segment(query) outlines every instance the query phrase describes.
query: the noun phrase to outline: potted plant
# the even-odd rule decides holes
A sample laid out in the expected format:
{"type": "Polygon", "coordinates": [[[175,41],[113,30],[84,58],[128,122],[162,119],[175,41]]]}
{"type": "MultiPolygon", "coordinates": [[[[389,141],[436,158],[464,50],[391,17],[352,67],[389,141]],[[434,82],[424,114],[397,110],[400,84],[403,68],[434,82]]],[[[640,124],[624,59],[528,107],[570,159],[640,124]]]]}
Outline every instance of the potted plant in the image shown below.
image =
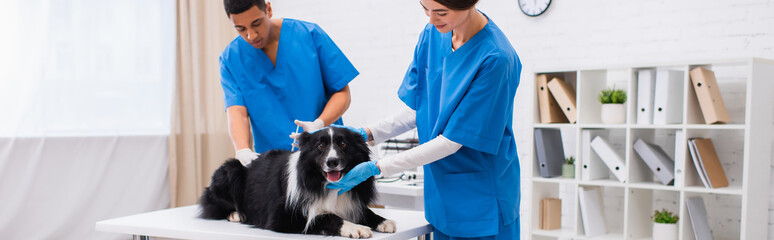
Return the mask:
{"type": "Polygon", "coordinates": [[[601,113],[601,119],[602,123],[607,124],[620,124],[625,122],[625,105],[623,104],[626,100],[627,96],[625,91],[620,89],[609,88],[601,91],[599,95],[599,100],[602,104],[601,113]]]}
{"type": "Polygon", "coordinates": [[[574,178],[575,176],[575,169],[574,164],[575,160],[573,156],[568,157],[570,158],[565,158],[565,164],[563,164],[562,169],[562,176],[565,178],[574,178]]]}
{"type": "Polygon", "coordinates": [[[678,239],[678,228],[676,223],[679,219],[677,215],[674,215],[666,209],[660,210],[662,211],[656,210],[652,218],[654,222],[653,231],[653,239],[674,240],[678,239]]]}

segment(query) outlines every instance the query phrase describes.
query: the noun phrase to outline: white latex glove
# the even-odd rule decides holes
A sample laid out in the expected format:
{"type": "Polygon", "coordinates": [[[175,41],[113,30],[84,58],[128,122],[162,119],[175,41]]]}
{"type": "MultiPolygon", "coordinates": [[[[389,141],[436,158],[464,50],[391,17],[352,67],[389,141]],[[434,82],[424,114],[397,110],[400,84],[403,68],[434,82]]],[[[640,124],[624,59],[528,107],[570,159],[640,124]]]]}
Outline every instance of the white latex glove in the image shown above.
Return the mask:
{"type": "MultiPolygon", "coordinates": [[[[318,118],[312,122],[296,120],[295,119],[294,123],[302,128],[304,132],[308,132],[310,133],[321,129],[325,127],[324,124],[322,120],[318,118]]],[[[295,141],[300,134],[301,133],[291,133],[290,136],[295,141]]]]}
{"type": "Polygon", "coordinates": [[[257,159],[260,154],[254,152],[250,149],[249,148],[245,148],[237,151],[235,157],[237,159],[245,166],[246,166],[252,162],[253,160],[257,159]]]}
{"type": "Polygon", "coordinates": [[[437,137],[425,143],[406,151],[384,158],[378,160],[378,166],[383,176],[388,176],[411,169],[416,169],[416,167],[425,165],[453,154],[459,150],[462,146],[462,145],[448,139],[442,135],[438,135],[437,137]]]}
{"type": "Polygon", "coordinates": [[[320,119],[319,118],[311,122],[309,122],[297,120],[294,121],[295,124],[303,128],[304,132],[311,132],[309,133],[316,131],[325,127],[324,122],[320,119]]]}

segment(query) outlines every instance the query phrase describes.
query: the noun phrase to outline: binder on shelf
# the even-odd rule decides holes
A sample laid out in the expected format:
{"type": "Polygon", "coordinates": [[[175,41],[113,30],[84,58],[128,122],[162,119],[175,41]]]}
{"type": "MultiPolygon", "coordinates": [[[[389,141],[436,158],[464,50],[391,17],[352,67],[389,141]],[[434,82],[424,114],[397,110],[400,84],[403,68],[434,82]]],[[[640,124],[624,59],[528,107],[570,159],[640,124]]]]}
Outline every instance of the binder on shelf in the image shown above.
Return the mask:
{"type": "Polygon", "coordinates": [[[706,178],[706,174],[703,167],[700,159],[699,158],[694,142],[692,140],[688,140],[688,145],[692,160],[696,169],[700,179],[703,184],[706,188],[711,188],[706,178]]]}
{"type": "Polygon", "coordinates": [[[654,103],[655,83],[655,79],[656,75],[654,70],[639,70],[637,75],[638,75],[637,105],[637,124],[653,124],[653,109],[654,103]]]}
{"type": "Polygon", "coordinates": [[[721,163],[720,162],[718,156],[711,139],[707,138],[695,138],[691,139],[698,157],[700,164],[701,170],[697,169],[700,173],[705,175],[708,184],[710,188],[714,188],[727,187],[729,184],[727,177],[721,163]]]}
{"type": "Polygon", "coordinates": [[[596,155],[592,153],[591,145],[591,141],[596,137],[601,135],[605,132],[602,130],[582,130],[581,137],[581,150],[582,152],[580,162],[581,160],[581,180],[587,181],[599,179],[604,179],[609,177],[609,173],[608,169],[604,164],[600,158],[596,155]]]}
{"type": "Polygon", "coordinates": [[[551,93],[550,93],[547,85],[548,83],[548,75],[544,74],[541,74],[536,77],[537,81],[538,101],[540,117],[540,123],[567,123],[568,121],[558,104],[551,93]]]}
{"type": "Polygon", "coordinates": [[[565,160],[564,151],[560,129],[535,129],[534,135],[535,137],[535,144],[539,170],[541,177],[548,178],[562,175],[562,166],[565,160]]]}
{"type": "Polygon", "coordinates": [[[723,100],[713,71],[700,67],[698,67],[690,71],[690,76],[694,90],[696,94],[702,114],[705,120],[706,124],[723,123],[730,123],[731,121],[730,117],[723,100]]]}
{"type": "Polygon", "coordinates": [[[598,136],[593,139],[591,143],[591,147],[594,151],[616,177],[620,182],[625,183],[626,181],[625,175],[626,171],[623,158],[617,153],[614,150],[603,138],[598,136]]]}
{"type": "Polygon", "coordinates": [[[557,102],[560,107],[561,107],[562,111],[570,123],[576,123],[576,106],[575,91],[572,86],[568,84],[561,79],[557,78],[553,78],[547,84],[550,92],[557,102]]]}
{"type": "Polygon", "coordinates": [[[546,230],[553,230],[561,228],[561,199],[555,198],[548,198],[544,199],[541,199],[540,203],[539,216],[540,217],[539,224],[539,229],[546,230]]]}
{"type": "Polygon", "coordinates": [[[674,177],[675,175],[674,186],[683,187],[685,182],[684,180],[685,178],[685,171],[684,167],[686,166],[685,161],[685,143],[683,142],[684,134],[682,130],[677,130],[675,133],[675,164],[674,177]]]}
{"type": "Polygon", "coordinates": [[[648,143],[638,138],[633,145],[634,150],[652,171],[661,182],[663,185],[669,185],[674,183],[674,162],[664,151],[660,146],[648,143]]]}
{"type": "Polygon", "coordinates": [[[585,187],[579,187],[579,202],[581,214],[585,235],[590,237],[595,236],[602,235],[607,233],[605,222],[602,212],[602,207],[599,195],[599,189],[592,187],[589,188],[585,187]]]}
{"type": "Polygon", "coordinates": [[[684,75],[683,71],[673,70],[658,70],[656,73],[653,113],[653,124],[669,124],[680,123],[682,118],[682,95],[684,83],[684,75]]]}
{"type": "Polygon", "coordinates": [[[692,197],[686,200],[686,202],[688,213],[696,240],[713,240],[707,217],[706,207],[702,198],[697,196],[698,197],[692,197]]]}

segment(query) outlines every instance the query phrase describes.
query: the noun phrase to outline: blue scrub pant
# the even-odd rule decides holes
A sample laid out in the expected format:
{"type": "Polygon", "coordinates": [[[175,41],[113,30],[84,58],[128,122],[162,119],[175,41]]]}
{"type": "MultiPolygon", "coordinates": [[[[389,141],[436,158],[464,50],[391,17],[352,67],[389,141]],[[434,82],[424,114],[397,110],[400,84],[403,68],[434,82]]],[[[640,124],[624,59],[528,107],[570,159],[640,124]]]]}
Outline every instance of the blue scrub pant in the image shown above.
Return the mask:
{"type": "Polygon", "coordinates": [[[500,222],[499,231],[498,235],[470,238],[456,237],[452,237],[442,233],[436,229],[433,230],[433,240],[495,240],[516,240],[520,239],[520,222],[518,217],[516,220],[507,226],[503,226],[501,220],[500,222]]]}

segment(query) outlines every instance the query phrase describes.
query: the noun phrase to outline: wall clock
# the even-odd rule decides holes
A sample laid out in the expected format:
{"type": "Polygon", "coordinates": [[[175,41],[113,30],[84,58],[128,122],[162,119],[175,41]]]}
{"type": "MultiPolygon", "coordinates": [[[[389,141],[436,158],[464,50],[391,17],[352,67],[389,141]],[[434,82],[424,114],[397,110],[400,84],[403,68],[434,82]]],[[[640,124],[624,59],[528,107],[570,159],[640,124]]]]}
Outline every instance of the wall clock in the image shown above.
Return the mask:
{"type": "Polygon", "coordinates": [[[551,0],[518,0],[519,6],[522,12],[528,16],[533,17],[539,16],[545,12],[551,4],[551,0]]]}

